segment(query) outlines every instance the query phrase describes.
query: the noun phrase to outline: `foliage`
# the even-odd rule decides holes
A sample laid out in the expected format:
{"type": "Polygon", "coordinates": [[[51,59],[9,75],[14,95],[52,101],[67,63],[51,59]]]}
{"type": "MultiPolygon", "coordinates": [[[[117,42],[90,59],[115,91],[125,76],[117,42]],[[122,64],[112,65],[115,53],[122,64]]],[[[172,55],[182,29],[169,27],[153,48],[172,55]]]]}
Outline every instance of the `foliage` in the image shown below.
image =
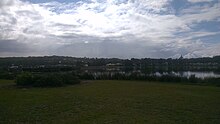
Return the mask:
{"type": "Polygon", "coordinates": [[[16,79],[16,84],[19,86],[25,86],[42,87],[56,87],[66,85],[72,84],[76,84],[80,83],[79,79],[74,75],[71,73],[46,73],[34,74],[26,72],[18,75],[16,79]]]}
{"type": "Polygon", "coordinates": [[[65,73],[61,75],[61,78],[64,84],[76,84],[80,83],[80,81],[78,77],[76,76],[74,76],[74,74],[65,73]]]}
{"type": "Polygon", "coordinates": [[[103,67],[110,63],[115,64],[119,63],[118,67],[123,67],[124,72],[125,71],[133,71],[134,68],[145,72],[146,71],[161,71],[159,70],[166,71],[213,71],[220,72],[220,56],[216,56],[211,58],[208,57],[204,58],[179,59],[170,59],[172,58],[164,59],[154,59],[150,58],[134,59],[135,58],[130,59],[126,59],[106,58],[80,58],[61,56],[46,56],[42,57],[12,57],[0,58],[0,70],[15,72],[19,71],[19,72],[23,71],[38,72],[50,72],[69,71],[77,69],[80,70],[81,67],[84,67],[84,65],[93,66],[97,67],[98,66],[103,66],[103,67]],[[15,67],[17,68],[12,68],[15,67]]]}
{"type": "Polygon", "coordinates": [[[183,77],[176,75],[164,75],[160,76],[154,75],[145,74],[145,75],[137,73],[132,73],[129,75],[125,73],[102,73],[98,75],[97,74],[89,73],[83,73],[80,77],[80,79],[85,80],[120,80],[139,80],[152,81],[165,82],[182,83],[202,84],[209,85],[213,85],[220,86],[220,78],[206,78],[204,79],[198,78],[194,75],[192,75],[189,77],[183,77]]]}
{"type": "Polygon", "coordinates": [[[64,81],[62,79],[60,75],[53,73],[51,74],[40,74],[33,76],[33,78],[32,82],[33,86],[38,87],[51,86],[53,87],[62,86],[64,85],[64,81]]]}
{"type": "Polygon", "coordinates": [[[15,74],[5,71],[0,71],[0,79],[6,79],[11,80],[15,78],[15,74]]]}
{"type": "Polygon", "coordinates": [[[27,72],[23,73],[19,75],[17,75],[16,80],[17,81],[15,81],[18,86],[29,86],[33,85],[34,81],[33,83],[33,75],[30,73],[27,72]]]}
{"type": "Polygon", "coordinates": [[[191,75],[189,78],[189,82],[193,83],[197,83],[199,79],[196,78],[195,75],[191,75]]]}
{"type": "Polygon", "coordinates": [[[88,80],[92,80],[96,78],[91,74],[89,73],[84,73],[80,75],[80,79],[88,80]]]}

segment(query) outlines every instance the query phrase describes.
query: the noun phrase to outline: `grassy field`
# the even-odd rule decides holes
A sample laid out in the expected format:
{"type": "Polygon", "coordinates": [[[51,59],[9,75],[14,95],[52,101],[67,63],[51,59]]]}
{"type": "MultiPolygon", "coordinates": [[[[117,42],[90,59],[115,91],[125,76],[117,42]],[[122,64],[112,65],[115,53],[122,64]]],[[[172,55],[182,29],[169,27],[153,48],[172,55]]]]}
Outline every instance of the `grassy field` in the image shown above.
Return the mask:
{"type": "Polygon", "coordinates": [[[159,124],[163,123],[174,124],[180,123],[185,124],[189,123],[200,124],[220,124],[220,87],[186,85],[144,82],[132,81],[90,81],[87,83],[71,86],[56,88],[31,88],[27,89],[23,88],[17,88],[13,85],[13,81],[0,80],[0,123],[44,123],[73,124],[83,123],[92,124],[101,123],[99,124],[108,123],[122,123],[126,124],[141,123],[145,124],[148,123],[154,123],[159,124]]]}

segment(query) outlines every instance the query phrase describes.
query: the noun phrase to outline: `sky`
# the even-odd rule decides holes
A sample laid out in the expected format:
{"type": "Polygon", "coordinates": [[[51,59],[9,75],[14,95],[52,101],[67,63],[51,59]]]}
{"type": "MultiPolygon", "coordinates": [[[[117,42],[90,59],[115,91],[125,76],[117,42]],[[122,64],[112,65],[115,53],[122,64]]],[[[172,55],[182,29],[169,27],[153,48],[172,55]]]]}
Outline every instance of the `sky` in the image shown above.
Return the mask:
{"type": "Polygon", "coordinates": [[[220,0],[55,0],[0,0],[0,57],[13,56],[39,56],[56,55],[63,56],[86,57],[111,58],[179,58],[182,54],[184,58],[210,57],[220,55],[220,0]]]}

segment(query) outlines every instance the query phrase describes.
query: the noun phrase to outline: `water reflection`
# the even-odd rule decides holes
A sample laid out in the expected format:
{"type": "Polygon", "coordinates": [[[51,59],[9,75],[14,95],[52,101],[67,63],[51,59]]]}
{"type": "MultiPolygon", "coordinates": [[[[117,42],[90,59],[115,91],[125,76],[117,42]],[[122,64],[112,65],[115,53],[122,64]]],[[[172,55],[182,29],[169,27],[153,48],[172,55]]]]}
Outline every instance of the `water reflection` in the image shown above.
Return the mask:
{"type": "Polygon", "coordinates": [[[111,77],[111,78],[115,76],[116,76],[116,77],[120,75],[121,76],[128,77],[136,75],[138,77],[155,76],[160,77],[164,75],[172,76],[176,76],[189,78],[191,76],[196,76],[194,77],[202,79],[209,78],[220,78],[220,74],[219,73],[211,72],[213,71],[209,72],[199,72],[185,71],[177,72],[173,71],[169,72],[158,72],[144,73],[140,71],[127,71],[129,72],[121,71],[107,71],[99,72],[101,71],[96,71],[94,72],[90,72],[91,75],[96,79],[96,78],[105,77],[111,77]]]}
{"type": "Polygon", "coordinates": [[[195,75],[195,77],[203,79],[206,78],[220,78],[220,74],[217,74],[213,72],[194,72],[188,71],[180,72],[176,72],[172,71],[172,72],[167,73],[169,72],[157,72],[150,74],[153,75],[159,76],[166,75],[173,75],[182,77],[186,77],[188,78],[193,75],[195,75]]]}

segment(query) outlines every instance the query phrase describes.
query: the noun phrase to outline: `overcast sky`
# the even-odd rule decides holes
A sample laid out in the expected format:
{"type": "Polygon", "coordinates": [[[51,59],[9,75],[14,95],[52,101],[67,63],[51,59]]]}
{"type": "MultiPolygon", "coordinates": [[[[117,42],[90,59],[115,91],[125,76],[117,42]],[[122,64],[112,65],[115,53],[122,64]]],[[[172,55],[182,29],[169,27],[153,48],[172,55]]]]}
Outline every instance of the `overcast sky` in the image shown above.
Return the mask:
{"type": "Polygon", "coordinates": [[[220,0],[81,0],[59,0],[55,1],[49,0],[0,0],[0,56],[29,56],[58,55],[82,57],[107,57],[130,58],[144,58],[148,57],[157,58],[176,58],[182,55],[187,58],[196,57],[207,57],[220,55],[220,0]]]}

